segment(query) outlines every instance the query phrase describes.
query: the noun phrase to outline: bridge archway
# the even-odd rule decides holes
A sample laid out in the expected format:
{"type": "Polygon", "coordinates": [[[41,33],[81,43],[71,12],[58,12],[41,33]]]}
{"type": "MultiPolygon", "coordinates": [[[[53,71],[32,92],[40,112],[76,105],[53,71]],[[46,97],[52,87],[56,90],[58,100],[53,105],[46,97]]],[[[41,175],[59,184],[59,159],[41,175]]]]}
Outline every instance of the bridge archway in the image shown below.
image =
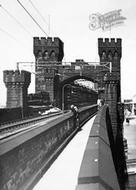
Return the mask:
{"type": "Polygon", "coordinates": [[[60,81],[59,86],[59,88],[57,88],[57,98],[59,101],[59,106],[62,110],[69,109],[72,104],[76,105],[76,106],[80,107],[93,104],[97,102],[98,94],[96,90],[97,82],[93,79],[90,77],[89,77],[82,75],[77,75],[68,78],[62,81],[60,81]],[[87,87],[87,83],[85,86],[85,82],[86,84],[88,80],[90,84],[87,87]],[[81,80],[81,83],[77,83],[80,78],[81,80]],[[83,80],[84,86],[82,83],[83,80]]]}

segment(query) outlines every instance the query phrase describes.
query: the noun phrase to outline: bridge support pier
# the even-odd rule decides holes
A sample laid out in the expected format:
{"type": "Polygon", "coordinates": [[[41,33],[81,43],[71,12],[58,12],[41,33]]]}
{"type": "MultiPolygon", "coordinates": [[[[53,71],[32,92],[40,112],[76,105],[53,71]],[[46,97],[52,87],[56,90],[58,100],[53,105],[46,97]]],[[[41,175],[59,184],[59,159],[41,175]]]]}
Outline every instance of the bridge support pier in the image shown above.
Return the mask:
{"type": "Polygon", "coordinates": [[[123,123],[124,119],[123,108],[123,104],[121,104],[120,99],[120,81],[116,79],[116,77],[115,75],[110,73],[110,74],[105,77],[105,103],[108,104],[109,108],[109,112],[111,121],[111,128],[113,129],[107,129],[109,130],[112,137],[111,139],[113,139],[111,143],[112,149],[113,150],[112,153],[115,166],[118,177],[121,187],[121,189],[124,189],[125,181],[126,175],[127,177],[126,165],[124,148],[123,139],[123,123]]]}
{"type": "Polygon", "coordinates": [[[119,81],[115,79],[114,75],[110,74],[105,77],[105,103],[108,104],[109,108],[110,118],[111,116],[112,129],[113,133],[114,141],[116,140],[117,132],[118,121],[117,114],[117,109],[118,95],[117,91],[118,92],[119,81]]]}

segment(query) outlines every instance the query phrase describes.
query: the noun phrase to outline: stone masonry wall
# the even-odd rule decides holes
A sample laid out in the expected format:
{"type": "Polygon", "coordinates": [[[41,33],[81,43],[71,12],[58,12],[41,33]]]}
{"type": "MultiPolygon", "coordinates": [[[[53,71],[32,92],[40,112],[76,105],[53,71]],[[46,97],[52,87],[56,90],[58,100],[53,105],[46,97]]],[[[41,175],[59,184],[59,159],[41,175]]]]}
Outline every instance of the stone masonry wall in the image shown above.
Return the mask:
{"type": "Polygon", "coordinates": [[[47,130],[45,125],[42,126],[45,130],[40,134],[31,138],[18,146],[1,155],[0,158],[0,180],[1,178],[0,189],[3,190],[18,190],[22,188],[22,186],[30,180],[30,177],[34,176],[35,174],[44,163],[47,162],[51,155],[55,150],[74,129],[73,123],[73,119],[72,117],[67,120],[65,120],[60,123],[50,127],[47,130]]]}
{"type": "Polygon", "coordinates": [[[109,125],[106,118],[107,116],[107,106],[103,106],[101,110],[100,109],[95,119],[89,135],[88,141],[85,150],[78,177],[78,183],[76,189],[77,190],[106,190],[120,190],[120,187],[117,176],[112,155],[111,146],[111,144],[109,140],[109,135],[107,129],[107,125],[109,125]]]}
{"type": "MultiPolygon", "coordinates": [[[[77,126],[77,121],[74,116],[72,112],[70,112],[51,121],[46,124],[43,124],[33,129],[27,130],[27,131],[11,137],[7,139],[0,142],[0,190],[30,190],[39,178],[43,175],[55,158],[58,153],[61,149],[59,148],[64,144],[65,144],[72,134],[74,134],[76,130],[78,130],[77,126]]],[[[80,125],[86,119],[97,111],[97,105],[93,106],[90,106],[90,108],[80,110],[80,125]],[[87,112],[89,114],[84,114],[87,112]]]]}

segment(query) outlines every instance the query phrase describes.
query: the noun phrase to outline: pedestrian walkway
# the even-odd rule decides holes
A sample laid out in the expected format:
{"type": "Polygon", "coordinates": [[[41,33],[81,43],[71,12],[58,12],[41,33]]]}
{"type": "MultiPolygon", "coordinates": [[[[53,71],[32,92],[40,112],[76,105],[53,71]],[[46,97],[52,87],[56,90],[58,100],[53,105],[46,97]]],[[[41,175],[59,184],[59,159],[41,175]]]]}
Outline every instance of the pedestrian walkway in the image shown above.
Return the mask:
{"type": "Polygon", "coordinates": [[[136,159],[136,119],[132,119],[128,121],[130,122],[128,123],[124,122],[124,136],[127,140],[128,148],[128,160],[132,159],[136,159]]]}
{"type": "Polygon", "coordinates": [[[54,162],[48,170],[37,184],[33,189],[34,190],[75,190],[77,183],[78,175],[83,156],[84,152],[87,142],[92,125],[93,122],[95,117],[94,117],[86,123],[82,128],[82,130],[77,133],[77,134],[72,140],[66,147],[56,160],[54,162]]]}
{"type": "Polygon", "coordinates": [[[127,160],[126,158],[127,163],[128,179],[128,183],[126,185],[126,189],[124,190],[132,190],[136,189],[136,119],[134,118],[130,120],[129,119],[129,123],[124,122],[124,138],[126,138],[127,142],[128,149],[127,152],[127,160]]]}

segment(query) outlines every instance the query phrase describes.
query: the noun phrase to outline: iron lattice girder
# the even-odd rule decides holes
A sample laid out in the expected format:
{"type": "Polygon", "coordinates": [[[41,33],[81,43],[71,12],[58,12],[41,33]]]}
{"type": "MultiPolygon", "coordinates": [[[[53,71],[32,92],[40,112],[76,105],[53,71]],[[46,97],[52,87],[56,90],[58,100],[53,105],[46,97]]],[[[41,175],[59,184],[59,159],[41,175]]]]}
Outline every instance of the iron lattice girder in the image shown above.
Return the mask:
{"type": "MultiPolygon", "coordinates": [[[[46,78],[48,74],[46,71],[47,70],[54,70],[53,75],[60,75],[60,81],[62,81],[72,77],[77,76],[85,77],[90,79],[91,78],[96,82],[102,82],[105,74],[109,72],[112,72],[112,63],[107,61],[108,62],[83,62],[85,61],[79,62],[66,62],[48,61],[40,61],[39,63],[37,62],[21,62],[17,63],[18,69],[20,65],[27,66],[28,68],[28,64],[32,69],[32,67],[36,67],[36,72],[33,74],[38,75],[41,70],[46,72],[46,78]]],[[[49,74],[51,74],[50,72],[49,74]]]]}
{"type": "Polygon", "coordinates": [[[98,72],[103,71],[108,71],[106,72],[110,71],[111,73],[112,69],[112,63],[107,61],[105,62],[85,62],[76,64],[76,63],[75,61],[73,65],[73,62],[60,62],[54,61],[56,62],[48,61],[49,62],[44,61],[40,61],[40,63],[34,62],[17,62],[17,67],[19,70],[20,65],[23,65],[23,67],[29,67],[33,68],[31,67],[41,68],[39,67],[46,68],[53,68],[58,70],[58,69],[62,70],[65,69],[63,70],[67,69],[65,70],[71,69],[75,70],[79,71],[77,70],[83,70],[81,71],[86,70],[84,71],[91,70],[97,70],[98,72]]]}

